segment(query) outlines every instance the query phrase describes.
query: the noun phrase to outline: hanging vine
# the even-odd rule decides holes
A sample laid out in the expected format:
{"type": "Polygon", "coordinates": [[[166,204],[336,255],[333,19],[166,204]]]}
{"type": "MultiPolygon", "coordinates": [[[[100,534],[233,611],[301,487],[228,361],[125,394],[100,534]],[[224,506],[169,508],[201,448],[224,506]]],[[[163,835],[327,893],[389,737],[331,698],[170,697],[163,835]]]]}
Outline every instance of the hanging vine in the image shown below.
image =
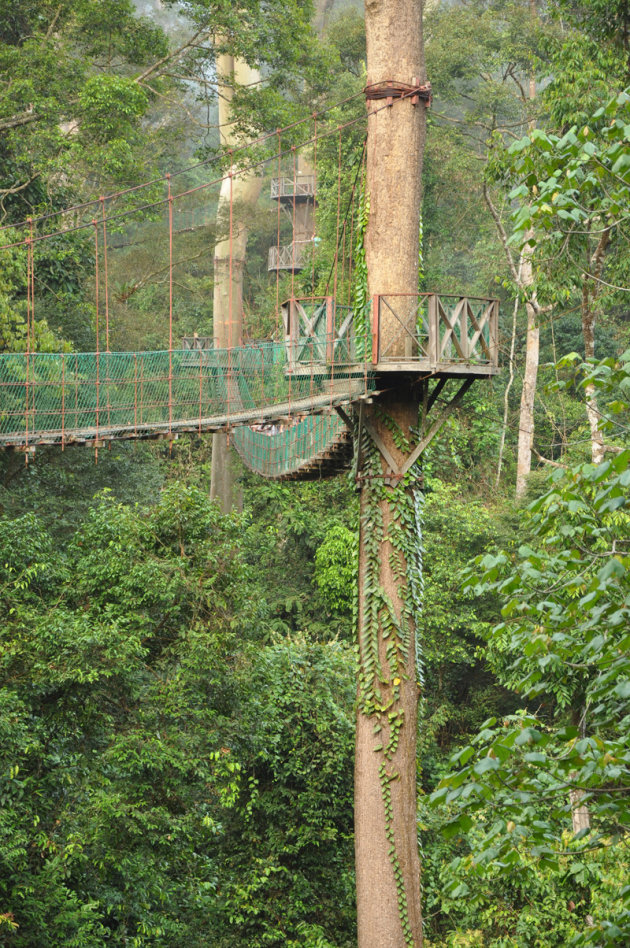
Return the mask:
{"type": "MultiPolygon", "coordinates": [[[[412,670],[409,666],[416,620],[421,607],[423,586],[422,571],[422,493],[418,487],[419,464],[415,465],[394,487],[382,478],[381,456],[367,430],[363,427],[356,435],[357,452],[362,458],[363,511],[362,524],[365,556],[362,580],[362,609],[357,619],[358,649],[359,711],[373,721],[374,751],[381,756],[378,770],[386,821],[385,830],[396,887],[399,917],[406,945],[413,946],[413,936],[408,915],[407,895],[395,838],[391,784],[400,777],[398,772],[390,767],[397,749],[404,722],[404,710],[401,705],[401,682],[414,676],[419,685],[423,684],[421,652],[416,645],[416,664],[412,670]],[[381,582],[381,558],[383,546],[387,541],[390,547],[389,566],[396,580],[400,615],[381,582]],[[385,525],[383,512],[387,507],[389,514],[385,525]],[[380,642],[386,643],[384,661],[380,642]]],[[[399,425],[376,406],[375,413],[390,432],[395,445],[406,455],[412,447],[399,425]]]]}
{"type": "Polygon", "coordinates": [[[351,301],[354,318],[354,327],[357,351],[357,358],[362,359],[366,357],[370,336],[368,278],[365,247],[365,238],[370,212],[370,202],[366,187],[365,171],[363,173],[358,201],[357,218],[355,226],[355,243],[353,256],[354,264],[351,301]]]}

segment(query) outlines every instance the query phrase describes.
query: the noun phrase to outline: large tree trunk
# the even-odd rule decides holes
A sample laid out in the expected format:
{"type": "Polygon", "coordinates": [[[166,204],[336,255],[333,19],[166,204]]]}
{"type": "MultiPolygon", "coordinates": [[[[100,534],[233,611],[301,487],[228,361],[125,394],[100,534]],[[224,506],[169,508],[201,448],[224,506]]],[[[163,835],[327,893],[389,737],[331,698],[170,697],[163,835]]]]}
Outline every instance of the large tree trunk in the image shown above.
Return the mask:
{"type": "MultiPolygon", "coordinates": [[[[220,237],[215,244],[213,319],[215,348],[228,348],[242,343],[242,320],[243,274],[249,227],[248,214],[259,199],[262,180],[258,177],[239,173],[222,183],[217,212],[217,230],[220,237]]],[[[223,512],[242,507],[242,497],[237,485],[237,461],[230,449],[228,434],[222,432],[212,435],[211,497],[218,499],[223,512]]],[[[233,132],[231,103],[232,89],[223,79],[233,79],[237,84],[250,85],[260,80],[260,74],[241,60],[225,54],[217,57],[217,71],[219,82],[219,118],[221,142],[226,149],[243,143],[233,132]]]]}
{"type": "MultiPolygon", "coordinates": [[[[411,440],[410,428],[418,422],[418,401],[413,389],[402,386],[366,407],[359,439],[361,502],[358,623],[360,672],[355,764],[355,838],[359,948],[399,948],[422,945],[419,856],[417,839],[416,750],[418,695],[415,656],[415,617],[419,584],[418,498],[412,486],[383,479],[388,467],[376,446],[380,441],[399,466],[409,451],[401,437],[411,440]]],[[[417,293],[421,180],[425,127],[425,108],[406,100],[371,115],[368,120],[367,174],[370,214],[366,238],[369,293],[417,293]]],[[[417,0],[365,0],[368,73],[371,84],[390,79],[406,84],[425,77],[422,41],[422,4],[417,0]]],[[[390,354],[405,344],[399,323],[394,319],[381,325],[381,343],[390,346],[390,354]]]]}

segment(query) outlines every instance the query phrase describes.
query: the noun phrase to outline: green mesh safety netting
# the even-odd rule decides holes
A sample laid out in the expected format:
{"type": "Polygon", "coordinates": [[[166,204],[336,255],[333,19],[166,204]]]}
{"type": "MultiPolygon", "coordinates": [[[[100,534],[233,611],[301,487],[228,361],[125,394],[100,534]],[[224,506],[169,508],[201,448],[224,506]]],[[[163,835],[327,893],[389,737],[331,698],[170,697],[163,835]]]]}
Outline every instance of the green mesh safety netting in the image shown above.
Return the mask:
{"type": "Polygon", "coordinates": [[[345,425],[337,415],[330,414],[310,415],[287,426],[270,424],[256,428],[251,426],[235,428],[232,434],[234,446],[248,468],[257,473],[267,477],[282,477],[297,471],[316,459],[324,457],[345,433],[345,425]]]}
{"type": "Polygon", "coordinates": [[[273,453],[284,471],[310,450],[315,454],[337,436],[336,418],[304,424],[300,416],[355,399],[374,385],[365,367],[335,365],[332,369],[323,362],[313,360],[287,370],[287,351],[283,343],[263,343],[227,350],[197,349],[151,352],[55,353],[0,353],[0,445],[26,446],[41,443],[64,443],[122,437],[142,437],[152,433],[219,429],[284,419],[285,445],[273,449],[269,434],[261,431],[239,436],[244,460],[251,454],[252,464],[264,465],[271,475],[274,462],[262,460],[265,451],[273,453]]]}

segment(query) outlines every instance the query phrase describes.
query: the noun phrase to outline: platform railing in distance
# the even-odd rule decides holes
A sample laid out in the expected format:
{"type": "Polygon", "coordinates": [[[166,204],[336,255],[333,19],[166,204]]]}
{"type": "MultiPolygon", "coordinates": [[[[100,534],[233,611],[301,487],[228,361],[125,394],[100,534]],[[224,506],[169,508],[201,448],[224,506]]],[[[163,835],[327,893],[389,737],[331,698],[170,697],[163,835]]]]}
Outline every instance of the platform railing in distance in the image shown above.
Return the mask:
{"type": "Polygon", "coordinates": [[[373,330],[372,363],[384,370],[406,370],[422,364],[434,371],[457,374],[494,374],[498,369],[499,302],[495,299],[431,293],[421,294],[390,294],[376,295],[373,299],[373,330]]]}
{"type": "Polygon", "coordinates": [[[279,247],[275,246],[270,247],[268,253],[268,271],[282,270],[297,271],[303,269],[310,264],[312,252],[314,248],[314,244],[312,240],[307,240],[303,241],[295,241],[291,244],[279,247]]]}
{"type": "Polygon", "coordinates": [[[316,184],[314,174],[300,175],[299,174],[294,177],[289,176],[277,177],[272,178],[271,183],[271,198],[276,199],[289,198],[299,200],[305,200],[310,198],[314,198],[316,184]]]}

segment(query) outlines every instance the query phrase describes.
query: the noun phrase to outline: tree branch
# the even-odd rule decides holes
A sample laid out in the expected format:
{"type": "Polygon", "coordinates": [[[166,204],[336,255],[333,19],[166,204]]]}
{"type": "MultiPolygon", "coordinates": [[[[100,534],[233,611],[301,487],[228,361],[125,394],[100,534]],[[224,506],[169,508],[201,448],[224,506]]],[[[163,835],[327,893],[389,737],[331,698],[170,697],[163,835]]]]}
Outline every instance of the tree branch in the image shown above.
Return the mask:
{"type": "Polygon", "coordinates": [[[516,285],[520,286],[520,277],[516,267],[512,253],[508,245],[508,237],[498,212],[490,196],[488,186],[484,179],[483,188],[483,194],[487,205],[494,220],[508,262],[509,268],[516,285]]]}
{"type": "Polygon", "coordinates": [[[144,82],[147,78],[159,69],[163,65],[180,57],[182,53],[194,45],[195,40],[204,32],[209,34],[205,26],[196,32],[192,37],[174,51],[156,62],[136,78],[135,82],[140,83],[144,82]]]}

